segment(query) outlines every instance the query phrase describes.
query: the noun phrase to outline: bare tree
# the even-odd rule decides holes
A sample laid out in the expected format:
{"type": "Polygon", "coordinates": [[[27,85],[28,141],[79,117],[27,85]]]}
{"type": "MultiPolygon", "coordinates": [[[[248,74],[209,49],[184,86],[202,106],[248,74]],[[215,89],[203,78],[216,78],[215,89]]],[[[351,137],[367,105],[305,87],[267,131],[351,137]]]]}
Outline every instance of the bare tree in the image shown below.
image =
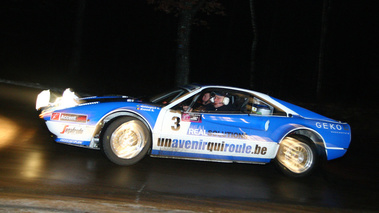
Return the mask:
{"type": "Polygon", "coordinates": [[[74,41],[73,46],[72,53],[69,70],[70,73],[77,74],[80,72],[80,65],[82,50],[82,38],[83,30],[84,14],[85,10],[86,0],[78,0],[77,3],[75,22],[74,41]]]}
{"type": "Polygon", "coordinates": [[[190,73],[190,47],[191,33],[192,27],[195,21],[196,14],[200,11],[207,14],[223,14],[223,8],[221,4],[216,0],[148,0],[148,3],[155,4],[157,9],[163,11],[167,13],[172,13],[179,18],[178,26],[177,31],[177,43],[176,64],[176,68],[175,85],[181,85],[188,84],[190,81],[189,77],[190,73]]]}
{"type": "Polygon", "coordinates": [[[249,0],[250,5],[251,23],[253,31],[253,37],[251,51],[250,71],[250,75],[249,84],[250,89],[253,89],[255,85],[256,66],[256,50],[258,38],[257,27],[256,28],[255,11],[254,0],[249,0]]]}
{"type": "Polygon", "coordinates": [[[176,74],[175,81],[176,85],[181,85],[189,83],[190,63],[190,43],[192,24],[193,19],[197,12],[199,8],[204,2],[204,0],[197,5],[193,2],[189,1],[183,1],[183,5],[182,9],[179,14],[179,22],[177,30],[177,37],[178,41],[177,42],[176,67],[176,74]]]}
{"type": "Polygon", "coordinates": [[[326,44],[327,31],[329,14],[331,9],[331,1],[329,0],[323,0],[322,16],[321,31],[319,58],[318,72],[317,85],[316,91],[319,101],[322,97],[323,89],[323,84],[325,69],[326,44]]]}

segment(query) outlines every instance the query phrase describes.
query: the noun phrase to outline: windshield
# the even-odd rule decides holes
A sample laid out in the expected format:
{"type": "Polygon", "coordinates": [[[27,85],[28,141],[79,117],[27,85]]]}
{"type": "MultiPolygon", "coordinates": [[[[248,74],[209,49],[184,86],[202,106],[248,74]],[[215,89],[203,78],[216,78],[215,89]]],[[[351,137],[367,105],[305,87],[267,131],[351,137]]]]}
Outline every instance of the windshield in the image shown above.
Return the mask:
{"type": "Polygon", "coordinates": [[[170,90],[151,97],[149,99],[150,102],[158,104],[167,105],[171,103],[176,100],[183,95],[189,92],[185,89],[181,88],[175,88],[177,89],[170,90]]]}

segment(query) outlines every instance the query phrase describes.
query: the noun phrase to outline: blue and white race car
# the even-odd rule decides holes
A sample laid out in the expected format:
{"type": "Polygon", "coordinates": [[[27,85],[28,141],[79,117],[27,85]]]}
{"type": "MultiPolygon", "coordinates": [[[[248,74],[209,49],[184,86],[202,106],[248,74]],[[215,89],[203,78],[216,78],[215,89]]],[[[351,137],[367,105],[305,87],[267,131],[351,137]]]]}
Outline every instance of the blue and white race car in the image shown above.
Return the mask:
{"type": "Polygon", "coordinates": [[[49,130],[54,136],[56,142],[89,148],[102,150],[111,161],[119,165],[129,165],[137,163],[146,155],[156,157],[227,162],[250,163],[264,164],[274,161],[284,174],[294,177],[301,177],[309,174],[322,159],[331,160],[343,156],[346,152],[351,140],[350,125],[323,116],[300,107],[258,92],[233,87],[188,85],[145,99],[139,99],[126,96],[85,97],[81,99],[73,92],[68,89],[52,103],[52,95],[49,90],[42,91],[37,97],[36,108],[41,111],[40,117],[44,119],[49,130]]]}

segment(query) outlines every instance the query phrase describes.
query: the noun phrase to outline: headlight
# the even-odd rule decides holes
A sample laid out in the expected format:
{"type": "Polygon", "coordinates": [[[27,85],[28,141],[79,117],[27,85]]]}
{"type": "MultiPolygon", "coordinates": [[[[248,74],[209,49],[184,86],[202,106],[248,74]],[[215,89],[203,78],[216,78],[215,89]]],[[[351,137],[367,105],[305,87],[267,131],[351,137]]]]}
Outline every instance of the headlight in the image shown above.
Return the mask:
{"type": "Polygon", "coordinates": [[[38,110],[44,107],[47,107],[49,105],[50,101],[50,90],[46,90],[42,91],[37,97],[36,104],[36,110],[38,110]]]}
{"type": "Polygon", "coordinates": [[[73,92],[69,89],[66,89],[61,97],[56,97],[56,99],[52,101],[54,101],[55,102],[50,102],[54,97],[55,96],[50,93],[50,90],[45,90],[40,93],[37,97],[36,104],[36,110],[50,106],[55,108],[56,109],[61,109],[75,106],[79,104],[79,97],[73,92]]]}
{"type": "Polygon", "coordinates": [[[73,92],[69,89],[69,88],[65,90],[62,97],[57,104],[59,104],[60,107],[65,108],[71,107],[75,106],[79,104],[79,97],[73,92]]]}

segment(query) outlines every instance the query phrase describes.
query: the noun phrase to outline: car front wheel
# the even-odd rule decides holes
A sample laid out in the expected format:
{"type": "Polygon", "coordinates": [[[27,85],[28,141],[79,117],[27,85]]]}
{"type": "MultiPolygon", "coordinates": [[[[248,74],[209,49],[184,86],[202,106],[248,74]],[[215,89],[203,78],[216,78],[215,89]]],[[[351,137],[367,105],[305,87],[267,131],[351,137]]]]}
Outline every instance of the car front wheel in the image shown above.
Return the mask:
{"type": "Polygon", "coordinates": [[[318,160],[318,156],[316,150],[315,144],[311,142],[308,138],[300,135],[293,135],[285,137],[279,145],[279,149],[275,161],[279,169],[286,175],[293,177],[301,177],[309,175],[315,168],[318,160]]]}
{"type": "Polygon", "coordinates": [[[103,134],[101,146],[103,152],[112,162],[116,164],[125,166],[134,164],[141,160],[147,153],[149,148],[151,145],[151,138],[150,133],[148,129],[144,123],[137,119],[132,117],[121,117],[112,122],[106,129],[104,134],[103,134]]]}

